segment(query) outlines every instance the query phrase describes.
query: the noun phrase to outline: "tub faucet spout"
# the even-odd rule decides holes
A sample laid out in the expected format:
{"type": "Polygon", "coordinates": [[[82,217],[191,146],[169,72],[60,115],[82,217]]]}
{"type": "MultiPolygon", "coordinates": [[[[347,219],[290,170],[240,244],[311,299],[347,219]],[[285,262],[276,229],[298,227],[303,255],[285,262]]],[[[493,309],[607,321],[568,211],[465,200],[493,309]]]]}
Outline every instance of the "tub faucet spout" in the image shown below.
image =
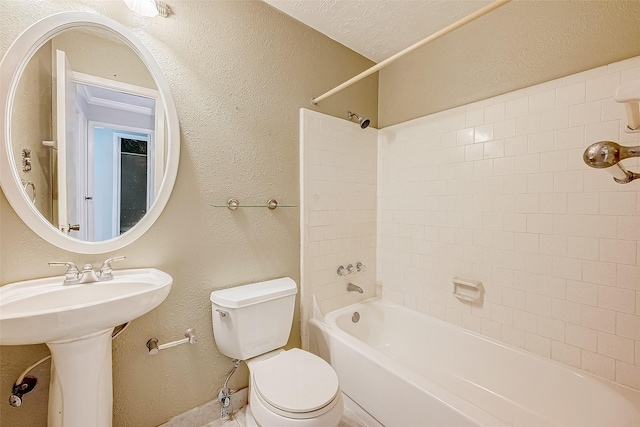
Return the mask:
{"type": "Polygon", "coordinates": [[[350,292],[357,292],[362,294],[363,293],[363,289],[361,287],[351,283],[350,282],[347,286],[347,291],[350,292]]]}

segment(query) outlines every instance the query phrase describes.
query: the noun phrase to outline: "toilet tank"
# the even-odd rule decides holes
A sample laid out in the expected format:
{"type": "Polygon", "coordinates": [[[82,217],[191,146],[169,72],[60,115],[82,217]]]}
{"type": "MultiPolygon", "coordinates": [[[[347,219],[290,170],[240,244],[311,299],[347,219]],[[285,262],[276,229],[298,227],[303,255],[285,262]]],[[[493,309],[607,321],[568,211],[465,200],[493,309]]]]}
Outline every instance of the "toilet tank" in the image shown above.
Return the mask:
{"type": "Polygon", "coordinates": [[[297,288],[295,281],[290,278],[286,277],[212,292],[210,298],[212,305],[212,319],[214,335],[217,347],[225,355],[235,359],[246,360],[279,348],[287,343],[292,324],[297,288]]]}

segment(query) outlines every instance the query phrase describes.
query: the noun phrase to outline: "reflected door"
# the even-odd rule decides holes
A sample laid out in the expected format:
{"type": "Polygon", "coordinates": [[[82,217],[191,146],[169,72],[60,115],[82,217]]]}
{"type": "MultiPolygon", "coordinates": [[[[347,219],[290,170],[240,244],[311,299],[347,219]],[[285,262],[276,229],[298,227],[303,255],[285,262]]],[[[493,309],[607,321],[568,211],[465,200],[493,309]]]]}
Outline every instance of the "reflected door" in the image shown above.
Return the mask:
{"type": "Polygon", "coordinates": [[[80,158],[77,150],[78,144],[73,143],[79,139],[80,129],[80,119],[76,111],[76,86],[73,80],[73,71],[64,51],[56,50],[56,67],[57,77],[56,81],[57,149],[57,160],[58,228],[62,231],[76,237],[77,232],[70,228],[80,228],[79,223],[77,198],[68,196],[76,194],[77,176],[76,172],[80,163],[80,158]]]}

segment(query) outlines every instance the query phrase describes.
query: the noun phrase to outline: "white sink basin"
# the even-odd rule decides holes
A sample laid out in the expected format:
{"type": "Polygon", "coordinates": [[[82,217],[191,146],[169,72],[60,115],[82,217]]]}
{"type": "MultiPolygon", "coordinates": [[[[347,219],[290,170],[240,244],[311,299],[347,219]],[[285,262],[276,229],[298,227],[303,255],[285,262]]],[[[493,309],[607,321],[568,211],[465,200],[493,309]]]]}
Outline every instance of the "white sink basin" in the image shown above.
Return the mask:
{"type": "Polygon", "coordinates": [[[141,316],[158,306],[167,296],[172,286],[172,277],[166,273],[152,268],[143,269],[113,270],[113,280],[75,285],[62,285],[64,276],[17,282],[0,287],[0,345],[21,345],[47,343],[78,338],[112,328],[141,316]]]}

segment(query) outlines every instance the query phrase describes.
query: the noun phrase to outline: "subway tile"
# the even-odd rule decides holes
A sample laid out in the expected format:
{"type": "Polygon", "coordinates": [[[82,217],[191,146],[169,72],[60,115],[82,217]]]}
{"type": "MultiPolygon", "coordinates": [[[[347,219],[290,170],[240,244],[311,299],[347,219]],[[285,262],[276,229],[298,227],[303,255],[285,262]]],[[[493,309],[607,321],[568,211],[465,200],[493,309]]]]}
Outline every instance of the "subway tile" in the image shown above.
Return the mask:
{"type": "Polygon", "coordinates": [[[562,80],[563,79],[560,78],[530,86],[525,89],[525,95],[532,95],[540,93],[549,91],[561,86],[562,84],[562,80]]]}
{"type": "Polygon", "coordinates": [[[548,152],[554,149],[554,143],[555,133],[552,131],[545,132],[535,133],[528,135],[528,153],[539,153],[548,152]]]}
{"type": "Polygon", "coordinates": [[[529,193],[542,193],[540,202],[541,202],[540,208],[542,213],[542,196],[546,193],[550,193],[554,191],[554,174],[550,172],[546,172],[542,173],[531,173],[527,175],[527,188],[529,193]]]}
{"type": "Polygon", "coordinates": [[[591,192],[586,192],[584,193],[569,193],[567,203],[567,213],[572,214],[593,215],[599,213],[599,193],[591,192]]]}
{"type": "Polygon", "coordinates": [[[470,144],[465,146],[465,161],[469,161],[480,160],[483,158],[483,148],[484,150],[483,144],[470,144]]]}
{"type": "Polygon", "coordinates": [[[466,145],[474,142],[474,128],[472,127],[471,127],[459,130],[456,131],[456,143],[459,145],[466,145]]]}
{"type": "Polygon", "coordinates": [[[494,140],[488,141],[483,143],[484,154],[484,158],[486,159],[499,158],[504,157],[504,140],[494,140]]]}
{"type": "Polygon", "coordinates": [[[561,236],[541,234],[539,238],[539,252],[543,254],[559,256],[566,257],[567,249],[567,236],[561,236]]]}
{"type": "Polygon", "coordinates": [[[516,136],[524,135],[528,135],[542,131],[541,130],[541,113],[534,113],[516,118],[516,136]]]}
{"type": "Polygon", "coordinates": [[[508,179],[504,181],[504,192],[510,194],[519,194],[526,193],[527,189],[527,175],[511,175],[508,179]]]}
{"type": "Polygon", "coordinates": [[[612,63],[607,65],[607,72],[610,73],[614,72],[618,72],[629,69],[636,68],[640,68],[640,57],[631,57],[633,58],[626,59],[612,63]]]}
{"type": "Polygon", "coordinates": [[[606,141],[618,141],[620,132],[619,129],[619,120],[610,120],[612,121],[601,122],[590,124],[585,126],[585,135],[587,139],[590,143],[593,142],[605,140],[606,141]]]}
{"type": "Polygon", "coordinates": [[[598,304],[601,308],[629,314],[635,314],[636,310],[635,303],[635,291],[629,289],[625,289],[614,287],[601,285],[598,289],[598,304]]]}
{"type": "Polygon", "coordinates": [[[552,300],[550,297],[528,293],[526,295],[526,311],[538,315],[547,317],[551,317],[552,313],[552,300]]]}
{"type": "Polygon", "coordinates": [[[551,340],[547,338],[535,334],[529,333],[525,333],[525,349],[532,352],[544,357],[549,358],[551,357],[551,340]]]}
{"type": "Polygon", "coordinates": [[[635,215],[636,209],[637,195],[632,192],[622,192],[608,193],[600,193],[599,212],[602,215],[635,215]]]}
{"type": "MultiPolygon", "coordinates": [[[[512,325],[513,321],[513,309],[509,307],[497,304],[492,306],[491,317],[493,321],[503,325],[512,325]]],[[[500,337],[497,338],[500,339],[500,337]]]]}
{"type": "Polygon", "coordinates": [[[467,111],[465,118],[465,127],[472,127],[479,126],[484,124],[484,109],[475,109],[477,110],[467,111]]]}
{"type": "Polygon", "coordinates": [[[554,150],[550,148],[545,152],[540,153],[540,170],[543,172],[558,172],[567,170],[569,150],[554,150]]]}
{"type": "Polygon", "coordinates": [[[505,156],[516,156],[528,154],[528,139],[526,135],[524,136],[510,137],[506,137],[505,142],[505,156]]]}
{"type": "Polygon", "coordinates": [[[585,149],[585,126],[577,126],[575,127],[570,127],[556,130],[555,133],[554,147],[558,150],[576,148],[585,149]]]}
{"type": "Polygon", "coordinates": [[[585,260],[593,260],[597,261],[599,258],[599,251],[600,243],[599,239],[575,236],[570,236],[567,240],[567,256],[585,260]]]}
{"type": "Polygon", "coordinates": [[[602,99],[602,121],[622,120],[626,120],[626,116],[624,104],[616,102],[613,97],[609,98],[602,99]]]}
{"type": "Polygon", "coordinates": [[[519,155],[516,156],[516,173],[519,174],[537,173],[540,169],[540,155],[536,153],[537,154],[519,155]]]}
{"type": "Polygon", "coordinates": [[[554,360],[576,368],[580,368],[581,354],[580,348],[561,342],[556,341],[552,341],[551,352],[551,358],[554,360]]]}
{"type": "Polygon", "coordinates": [[[588,216],[581,215],[577,215],[553,214],[553,232],[554,234],[570,236],[579,236],[583,234],[583,225],[584,219],[588,216]]]}
{"type": "Polygon", "coordinates": [[[569,127],[569,110],[568,106],[563,108],[554,109],[546,110],[541,112],[541,131],[565,129],[569,127]]]}
{"type": "MultiPolygon", "coordinates": [[[[521,311],[524,311],[526,308],[526,295],[525,291],[517,289],[508,288],[504,288],[502,294],[502,298],[504,306],[521,311]]],[[[513,313],[512,311],[511,316],[513,322],[513,313]]]]}
{"type": "Polygon", "coordinates": [[[631,216],[618,216],[618,227],[617,238],[620,239],[636,240],[636,241],[640,240],[640,216],[636,215],[631,216]]]}
{"type": "MultiPolygon", "coordinates": [[[[370,190],[342,184],[340,180],[358,184],[363,175],[359,171],[377,167],[378,277],[383,291],[398,302],[547,357],[638,387],[640,352],[640,182],[620,187],[606,171],[586,167],[581,157],[585,147],[596,140],[613,140],[629,146],[640,143],[638,134],[623,134],[624,110],[608,93],[616,82],[640,77],[640,58],[496,97],[429,117],[429,126],[406,124],[391,141],[380,132],[378,160],[359,161],[357,151],[348,151],[345,145],[352,134],[340,135],[331,132],[326,142],[320,138],[315,149],[309,151],[314,157],[316,185],[324,194],[316,209],[304,213],[310,236],[316,238],[307,251],[319,277],[335,269],[335,251],[349,251],[352,238],[360,239],[357,222],[375,223],[375,197],[361,200],[351,195],[370,190]],[[448,284],[454,272],[481,278],[487,285],[485,306],[463,306],[452,298],[448,284]],[[374,203],[374,217],[344,213],[364,203],[374,203]],[[341,208],[328,217],[323,207],[337,190],[341,208]],[[412,201],[410,211],[400,208],[403,199],[412,201]]],[[[332,304],[342,303],[335,284],[324,291],[332,304]]],[[[630,170],[640,167],[638,160],[625,160],[630,170]]]]}
{"type": "Polygon", "coordinates": [[[556,108],[565,107],[577,104],[583,103],[586,98],[586,86],[584,82],[580,82],[560,87],[556,89],[556,108]]]}
{"type": "Polygon", "coordinates": [[[565,299],[552,299],[552,317],[563,321],[569,323],[580,325],[582,320],[582,308],[581,304],[564,300],[565,299]]]}
{"type": "Polygon", "coordinates": [[[629,314],[617,312],[616,315],[616,335],[623,337],[629,338],[640,342],[640,316],[633,314],[629,314]]]}
{"type": "Polygon", "coordinates": [[[565,343],[587,350],[595,352],[597,349],[597,331],[583,326],[567,323],[565,326],[565,343]]]}
{"type": "Polygon", "coordinates": [[[615,333],[616,317],[616,312],[614,311],[601,308],[586,306],[586,305],[582,307],[582,321],[581,323],[584,327],[613,334],[615,333]]]}
{"type": "Polygon", "coordinates": [[[507,120],[503,120],[493,123],[493,137],[496,139],[503,139],[508,138],[515,137],[516,133],[516,119],[508,119],[507,120]]]}
{"type": "Polygon", "coordinates": [[[629,363],[634,363],[635,351],[634,340],[602,332],[598,332],[598,348],[597,352],[606,356],[629,363]]]}
{"type": "Polygon", "coordinates": [[[598,261],[586,261],[582,263],[582,273],[583,281],[598,284],[611,286],[615,286],[616,282],[616,277],[617,271],[616,264],[600,262],[598,261]]]}
{"type": "Polygon", "coordinates": [[[538,326],[537,324],[538,334],[544,337],[561,342],[565,342],[565,323],[559,320],[553,319],[554,318],[540,316],[538,319],[538,326]]]}
{"type": "MultiPolygon", "coordinates": [[[[515,157],[504,157],[500,156],[494,159],[493,166],[493,175],[502,176],[509,175],[513,175],[515,172],[515,157]]],[[[505,145],[504,141],[494,141],[502,144],[502,153],[504,156],[505,145]]],[[[485,153],[486,151],[486,143],[485,145],[485,153]]],[[[495,148],[499,149],[499,146],[495,148]]]]}
{"type": "Polygon", "coordinates": [[[572,280],[582,280],[582,261],[572,258],[558,257],[554,257],[553,262],[553,276],[558,278],[562,278],[572,280]]]}
{"type": "Polygon", "coordinates": [[[598,304],[598,285],[586,282],[570,280],[567,283],[567,300],[578,303],[596,307],[598,304]]]}
{"type": "Polygon", "coordinates": [[[528,110],[528,97],[520,97],[506,101],[505,108],[505,118],[515,118],[527,115],[529,111],[528,110]]]}
{"type": "Polygon", "coordinates": [[[502,341],[510,345],[520,348],[524,348],[525,344],[525,332],[519,329],[505,325],[502,325],[502,341]]]}
{"type": "Polygon", "coordinates": [[[527,232],[530,233],[548,234],[552,234],[553,220],[553,216],[549,214],[527,214],[527,232]]]}
{"type": "Polygon", "coordinates": [[[589,79],[604,75],[607,73],[607,65],[602,66],[577,73],[567,76],[562,78],[562,85],[568,85],[589,80],[589,79]]]}
{"type": "Polygon", "coordinates": [[[582,231],[581,235],[585,237],[612,238],[617,235],[617,216],[593,215],[581,215],[579,216],[582,220],[582,231]]]}
{"type": "Polygon", "coordinates": [[[476,126],[474,129],[474,141],[476,143],[489,141],[494,139],[493,124],[488,124],[486,125],[476,126]]]}
{"type": "Polygon", "coordinates": [[[546,91],[530,95],[528,108],[530,113],[546,111],[554,108],[555,104],[555,100],[556,94],[555,90],[548,90],[546,91]]]}
{"type": "Polygon", "coordinates": [[[569,108],[569,125],[570,127],[590,124],[599,122],[601,115],[602,102],[598,100],[575,105],[574,105],[569,108]]]}
{"type": "Polygon", "coordinates": [[[581,365],[582,369],[604,378],[611,380],[615,380],[615,360],[609,357],[595,353],[582,349],[581,352],[581,365]]]}
{"type": "Polygon", "coordinates": [[[566,193],[557,193],[545,192],[540,195],[539,203],[540,213],[565,214],[567,213],[567,201],[568,197],[566,193]]]}
{"type": "Polygon", "coordinates": [[[589,101],[607,98],[614,96],[617,88],[620,84],[620,72],[615,72],[613,73],[608,73],[604,75],[590,79],[586,81],[586,101],[589,101]]]}
{"type": "Polygon", "coordinates": [[[521,233],[526,232],[526,215],[517,213],[506,213],[503,217],[503,227],[504,231],[509,231],[521,233]]]}
{"type": "Polygon", "coordinates": [[[640,291],[640,266],[632,265],[617,264],[616,279],[616,286],[621,288],[632,289],[630,290],[640,291]]]}
{"type": "Polygon", "coordinates": [[[513,326],[518,329],[528,332],[537,333],[537,315],[526,311],[514,309],[513,314],[513,326]]]}
{"type": "Polygon", "coordinates": [[[504,101],[496,104],[485,107],[484,112],[484,123],[493,123],[501,121],[505,119],[505,111],[506,107],[504,101]]]}
{"type": "Polygon", "coordinates": [[[599,260],[605,262],[625,264],[636,265],[636,248],[637,244],[635,241],[627,240],[604,239],[600,239],[599,254],[599,260]]]}
{"type": "Polygon", "coordinates": [[[616,372],[615,381],[623,385],[636,389],[640,389],[640,366],[635,365],[618,360],[616,362],[616,372]]]}
{"type": "Polygon", "coordinates": [[[569,193],[582,192],[584,188],[583,171],[569,171],[567,172],[554,172],[554,192],[569,193]]]}

